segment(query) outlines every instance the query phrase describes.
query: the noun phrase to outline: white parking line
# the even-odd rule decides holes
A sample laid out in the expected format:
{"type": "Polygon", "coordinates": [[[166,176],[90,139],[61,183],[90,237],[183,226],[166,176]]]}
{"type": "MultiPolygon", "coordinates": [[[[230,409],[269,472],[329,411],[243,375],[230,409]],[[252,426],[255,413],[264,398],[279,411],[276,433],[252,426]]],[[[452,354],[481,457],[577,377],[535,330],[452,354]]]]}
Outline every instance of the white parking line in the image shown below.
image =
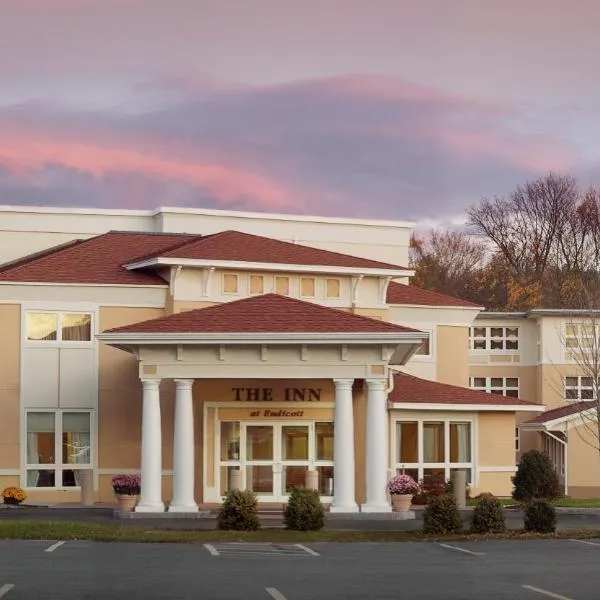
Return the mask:
{"type": "Polygon", "coordinates": [[[573,542],[580,543],[593,546],[600,546],[600,543],[587,541],[586,540],[570,539],[569,541],[573,542]]]}
{"type": "Polygon", "coordinates": [[[458,551],[469,554],[475,556],[481,556],[486,554],[482,552],[474,552],[470,550],[467,549],[454,546],[448,544],[438,543],[439,546],[450,549],[458,551]]]}
{"type": "Polygon", "coordinates": [[[279,592],[276,588],[265,588],[265,590],[273,600],[286,600],[285,596],[279,592]]]}
{"type": "Polygon", "coordinates": [[[562,595],[556,594],[552,592],[545,590],[532,586],[527,585],[523,585],[522,587],[529,590],[554,599],[557,600],[573,600],[573,599],[562,595]]]}
{"type": "Polygon", "coordinates": [[[45,552],[52,552],[61,546],[65,544],[65,541],[61,541],[57,542],[46,549],[45,552]]]}
{"type": "Polygon", "coordinates": [[[204,546],[209,553],[213,556],[219,556],[220,554],[213,545],[209,544],[204,544],[204,546]]]}
{"type": "Polygon", "coordinates": [[[319,556],[321,555],[317,552],[313,550],[302,544],[295,544],[296,547],[303,550],[309,554],[311,554],[313,556],[319,556]]]}
{"type": "Polygon", "coordinates": [[[5,584],[1,586],[0,587],[0,598],[4,597],[15,587],[14,584],[5,584]]]}

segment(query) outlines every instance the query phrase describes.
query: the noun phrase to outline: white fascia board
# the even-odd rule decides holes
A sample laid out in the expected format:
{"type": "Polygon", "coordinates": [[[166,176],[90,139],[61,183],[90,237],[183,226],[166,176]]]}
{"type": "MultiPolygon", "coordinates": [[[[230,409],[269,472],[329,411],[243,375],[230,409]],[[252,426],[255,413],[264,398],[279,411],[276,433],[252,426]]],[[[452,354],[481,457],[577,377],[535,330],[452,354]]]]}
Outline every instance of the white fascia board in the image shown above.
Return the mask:
{"type": "Polygon", "coordinates": [[[106,343],[147,344],[212,344],[216,343],[235,344],[260,343],[283,344],[309,342],[313,344],[372,344],[376,345],[387,344],[419,344],[427,338],[427,334],[418,332],[410,333],[392,333],[386,332],[384,333],[275,333],[103,333],[95,335],[97,339],[106,343]]]}
{"type": "Polygon", "coordinates": [[[477,404],[456,404],[434,403],[395,403],[393,402],[388,404],[390,409],[399,410],[410,410],[461,411],[465,412],[474,411],[482,412],[480,411],[496,412],[500,411],[509,412],[543,412],[546,408],[542,405],[499,405],[477,404]]]}
{"type": "Polygon", "coordinates": [[[365,275],[389,277],[410,277],[414,276],[414,270],[405,269],[368,268],[316,265],[299,265],[283,263],[262,263],[239,261],[234,261],[199,259],[171,258],[159,257],[123,265],[127,270],[135,270],[141,268],[165,266],[185,266],[199,268],[217,268],[235,270],[312,273],[328,273],[340,275],[365,275]]]}
{"type": "Polygon", "coordinates": [[[425,309],[430,309],[435,310],[439,309],[454,310],[456,309],[461,310],[471,311],[479,313],[480,311],[484,310],[484,307],[472,306],[462,306],[432,305],[418,304],[400,303],[402,304],[394,303],[388,303],[388,307],[425,309]]]}
{"type": "Polygon", "coordinates": [[[102,287],[107,288],[121,288],[138,289],[142,288],[151,289],[162,289],[170,287],[167,283],[163,284],[117,284],[95,283],[65,283],[43,282],[13,281],[0,281],[0,285],[5,286],[38,286],[42,287],[46,286],[63,287],[73,287],[82,288],[91,287],[98,288],[102,287]]]}

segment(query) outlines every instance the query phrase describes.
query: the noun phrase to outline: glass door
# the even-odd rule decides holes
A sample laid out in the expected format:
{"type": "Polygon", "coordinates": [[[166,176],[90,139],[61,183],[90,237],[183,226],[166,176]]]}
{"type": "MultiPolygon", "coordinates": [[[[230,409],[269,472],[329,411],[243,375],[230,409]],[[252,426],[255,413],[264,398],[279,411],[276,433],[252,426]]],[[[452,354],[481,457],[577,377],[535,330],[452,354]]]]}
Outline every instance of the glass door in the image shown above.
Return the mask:
{"type": "Polygon", "coordinates": [[[306,474],[310,467],[312,456],[310,450],[313,445],[311,442],[312,435],[311,428],[308,424],[281,425],[280,446],[280,463],[281,465],[280,496],[288,496],[295,487],[306,486],[306,474]]]}
{"type": "Polygon", "coordinates": [[[275,427],[271,424],[244,424],[245,441],[243,448],[242,462],[245,468],[245,488],[254,492],[259,496],[265,497],[273,496],[276,488],[274,484],[275,434],[275,427]]]}

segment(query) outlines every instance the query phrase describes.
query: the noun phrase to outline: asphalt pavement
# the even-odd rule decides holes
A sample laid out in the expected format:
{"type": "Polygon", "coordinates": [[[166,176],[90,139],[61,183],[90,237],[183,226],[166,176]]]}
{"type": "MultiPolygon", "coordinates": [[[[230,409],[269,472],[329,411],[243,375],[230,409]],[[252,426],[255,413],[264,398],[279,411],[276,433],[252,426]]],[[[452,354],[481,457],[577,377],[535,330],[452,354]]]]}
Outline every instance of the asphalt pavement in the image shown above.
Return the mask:
{"type": "Polygon", "coordinates": [[[501,600],[516,599],[595,600],[600,597],[600,540],[571,541],[559,540],[452,542],[445,544],[430,542],[367,544],[312,543],[307,545],[245,544],[147,544],[0,540],[0,599],[5,600],[45,599],[78,600],[122,599],[285,600],[439,600],[501,600]]]}

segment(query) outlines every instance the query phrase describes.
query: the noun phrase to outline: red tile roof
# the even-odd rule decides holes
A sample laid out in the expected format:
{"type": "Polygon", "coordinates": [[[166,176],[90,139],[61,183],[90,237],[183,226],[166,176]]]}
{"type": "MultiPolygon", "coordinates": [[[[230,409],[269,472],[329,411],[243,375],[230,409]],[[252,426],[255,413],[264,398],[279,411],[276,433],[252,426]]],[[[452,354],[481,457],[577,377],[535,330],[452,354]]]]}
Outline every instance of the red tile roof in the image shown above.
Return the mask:
{"type": "Polygon", "coordinates": [[[582,401],[563,406],[558,408],[551,409],[540,414],[533,419],[527,421],[526,424],[541,424],[545,423],[580,413],[586,410],[594,408],[594,402],[586,401],[582,401]]]}
{"type": "Polygon", "coordinates": [[[169,251],[158,250],[146,258],[157,257],[205,260],[234,261],[245,262],[338,267],[363,268],[393,270],[407,270],[405,267],[316,248],[236,231],[225,231],[202,237],[198,236],[190,242],[169,251]]]}
{"type": "Polygon", "coordinates": [[[504,405],[526,405],[539,406],[534,403],[520,399],[493,394],[467,388],[432,381],[419,378],[405,373],[401,373],[394,376],[394,388],[388,397],[389,401],[397,403],[432,404],[443,404],[504,405]]]}
{"type": "Polygon", "coordinates": [[[482,308],[482,307],[469,301],[443,294],[437,292],[395,282],[390,282],[387,293],[387,304],[449,307],[482,308]]]}
{"type": "Polygon", "coordinates": [[[375,319],[275,294],[266,294],[209,307],[182,312],[109,330],[104,333],[310,333],[410,333],[416,330],[375,319]]]}
{"type": "Polygon", "coordinates": [[[182,234],[161,234],[130,232],[108,232],[108,233],[84,240],[77,240],[70,244],[64,245],[0,266],[0,281],[47,283],[146,285],[167,285],[167,283],[155,273],[150,271],[129,271],[122,267],[123,263],[146,255],[150,252],[166,251],[197,236],[182,234]]]}

